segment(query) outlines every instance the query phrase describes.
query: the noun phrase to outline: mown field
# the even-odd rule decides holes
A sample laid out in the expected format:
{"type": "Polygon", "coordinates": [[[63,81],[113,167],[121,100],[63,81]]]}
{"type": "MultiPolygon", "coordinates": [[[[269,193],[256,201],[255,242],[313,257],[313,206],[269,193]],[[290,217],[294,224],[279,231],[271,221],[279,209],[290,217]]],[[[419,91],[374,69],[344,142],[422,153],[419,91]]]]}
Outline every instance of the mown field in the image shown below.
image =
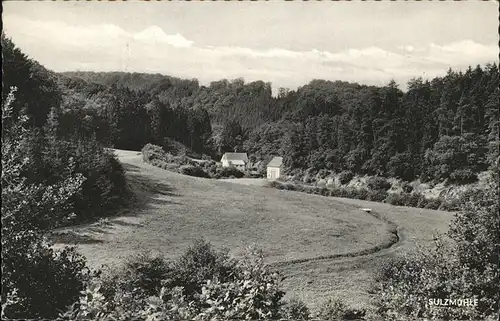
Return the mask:
{"type": "Polygon", "coordinates": [[[453,214],[445,212],[399,207],[373,202],[327,197],[226,181],[220,181],[186,176],[160,169],[144,163],[139,152],[115,151],[126,169],[129,182],[137,196],[134,207],[121,215],[99,223],[59,230],[59,245],[76,243],[92,267],[100,267],[103,263],[111,266],[118,264],[132,253],[145,250],[161,253],[168,257],[177,257],[197,238],[203,237],[218,247],[228,247],[236,257],[249,245],[254,244],[263,250],[267,262],[275,266],[283,275],[283,285],[289,297],[298,297],[313,306],[330,295],[338,295],[354,306],[367,306],[370,302],[369,285],[374,268],[388,257],[412,248],[418,243],[426,247],[432,240],[434,233],[446,231],[453,214]],[[366,206],[373,210],[372,214],[362,211],[366,206]]]}

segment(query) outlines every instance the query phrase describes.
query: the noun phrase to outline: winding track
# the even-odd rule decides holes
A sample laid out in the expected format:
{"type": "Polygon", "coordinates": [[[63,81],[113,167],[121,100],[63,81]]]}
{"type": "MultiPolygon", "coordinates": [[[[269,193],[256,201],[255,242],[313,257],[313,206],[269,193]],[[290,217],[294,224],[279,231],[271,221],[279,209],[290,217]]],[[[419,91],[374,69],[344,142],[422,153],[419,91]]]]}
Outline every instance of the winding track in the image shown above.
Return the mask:
{"type": "Polygon", "coordinates": [[[400,242],[402,238],[400,234],[403,234],[400,232],[398,232],[398,226],[393,222],[385,218],[379,214],[374,212],[367,213],[380,220],[385,222],[388,226],[389,230],[392,234],[392,237],[387,241],[372,247],[362,250],[344,253],[332,254],[300,259],[288,260],[274,263],[270,264],[270,266],[279,268],[282,267],[295,264],[309,262],[324,260],[333,260],[343,258],[354,258],[382,252],[388,249],[395,248],[400,242]]]}

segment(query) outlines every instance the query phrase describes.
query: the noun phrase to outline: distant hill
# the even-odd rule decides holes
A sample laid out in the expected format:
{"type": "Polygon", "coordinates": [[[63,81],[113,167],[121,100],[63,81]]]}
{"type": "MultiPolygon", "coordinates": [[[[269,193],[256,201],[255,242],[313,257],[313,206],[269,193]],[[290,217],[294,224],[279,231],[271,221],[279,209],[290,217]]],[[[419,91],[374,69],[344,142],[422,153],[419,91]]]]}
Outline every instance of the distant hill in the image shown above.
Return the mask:
{"type": "Polygon", "coordinates": [[[78,78],[90,83],[95,83],[108,86],[114,85],[120,88],[125,87],[132,90],[139,90],[144,91],[157,90],[162,87],[178,86],[187,83],[194,83],[197,85],[197,81],[184,80],[182,79],[156,73],[157,74],[141,73],[115,72],[103,72],[81,71],[76,71],[74,72],[62,72],[61,75],[71,78],[78,78]]]}

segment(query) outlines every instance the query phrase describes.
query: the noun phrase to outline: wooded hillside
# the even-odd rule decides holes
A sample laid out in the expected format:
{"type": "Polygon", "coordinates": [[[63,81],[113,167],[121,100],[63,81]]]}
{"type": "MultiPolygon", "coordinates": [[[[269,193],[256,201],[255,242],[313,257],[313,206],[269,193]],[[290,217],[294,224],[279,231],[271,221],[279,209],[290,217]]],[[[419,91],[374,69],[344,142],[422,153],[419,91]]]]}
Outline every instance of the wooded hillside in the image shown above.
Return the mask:
{"type": "Polygon", "coordinates": [[[281,88],[276,96],[272,95],[271,84],[259,81],[246,84],[242,79],[216,81],[207,86],[200,86],[197,80],[186,80],[155,74],[74,72],[61,74],[60,83],[66,88],[64,98],[69,130],[79,128],[88,133],[95,133],[100,140],[118,148],[139,149],[148,142],[162,144],[164,136],[175,139],[197,152],[213,155],[226,151],[245,150],[258,160],[273,154],[282,155],[289,171],[309,169],[336,171],[349,170],[356,173],[399,177],[408,180],[416,178],[470,182],[476,180],[476,173],[487,169],[498,154],[498,111],[499,87],[498,67],[495,63],[458,72],[449,70],[446,76],[430,80],[416,79],[410,81],[404,93],[393,81],[383,87],[368,86],[338,81],[315,80],[295,90],[281,88]],[[70,113],[84,113],[88,122],[80,126],[71,122],[70,113]]]}

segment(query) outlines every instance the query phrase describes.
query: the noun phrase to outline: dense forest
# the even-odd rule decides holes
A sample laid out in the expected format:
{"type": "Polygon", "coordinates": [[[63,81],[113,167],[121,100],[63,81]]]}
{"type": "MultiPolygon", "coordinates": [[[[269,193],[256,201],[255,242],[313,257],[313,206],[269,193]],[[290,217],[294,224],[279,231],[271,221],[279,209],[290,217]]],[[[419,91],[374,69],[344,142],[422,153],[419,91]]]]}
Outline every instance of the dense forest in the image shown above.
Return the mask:
{"type": "Polygon", "coordinates": [[[162,145],[166,137],[179,141],[196,152],[218,157],[223,151],[247,151],[254,160],[266,160],[272,155],[282,155],[290,173],[302,170],[316,171],[325,170],[336,172],[347,170],[355,173],[396,177],[408,180],[419,178],[424,181],[433,180],[463,183],[474,181],[478,172],[486,170],[498,156],[499,74],[497,64],[489,64],[457,72],[450,69],[445,76],[430,80],[412,79],[404,92],[392,81],[384,87],[368,86],[338,81],[314,80],[296,90],[280,88],[276,96],[272,95],[271,84],[260,81],[246,83],[241,79],[216,81],[207,86],[200,86],[196,80],[184,80],[156,74],[122,73],[67,72],[59,75],[59,81],[64,89],[62,114],[67,121],[67,130],[80,130],[114,147],[138,150],[148,142],[162,145]],[[72,121],[74,112],[84,117],[86,123],[76,124],[72,121]]]}

